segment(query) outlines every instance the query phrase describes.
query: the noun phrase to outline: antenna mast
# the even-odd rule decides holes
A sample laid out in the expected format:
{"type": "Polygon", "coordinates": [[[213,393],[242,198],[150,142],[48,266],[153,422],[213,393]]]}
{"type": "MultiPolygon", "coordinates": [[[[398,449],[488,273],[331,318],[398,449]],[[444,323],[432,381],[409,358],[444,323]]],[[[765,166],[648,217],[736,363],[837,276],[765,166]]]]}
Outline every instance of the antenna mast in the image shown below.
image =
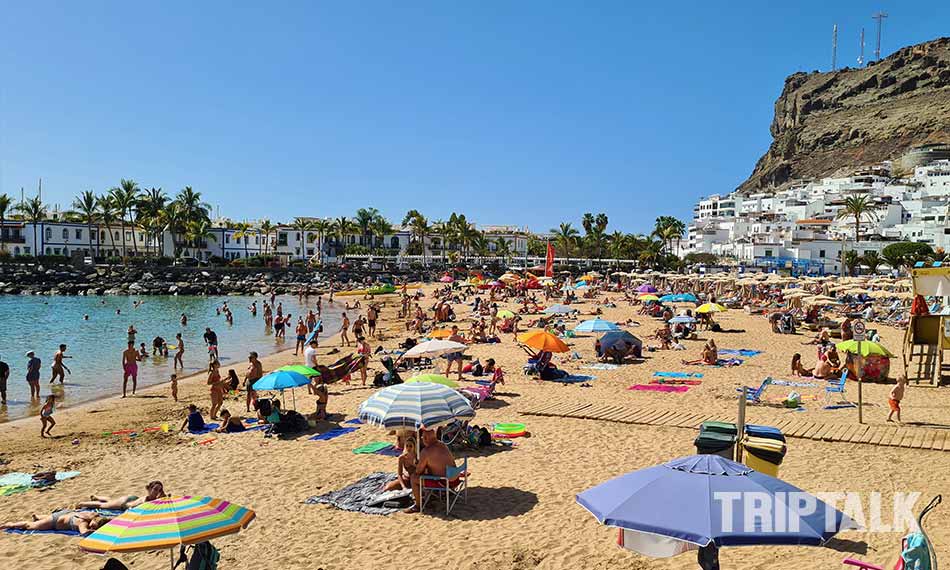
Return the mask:
{"type": "Polygon", "coordinates": [[[860,67],[864,64],[864,59],[865,37],[865,31],[862,27],[860,35],[860,53],[857,61],[860,67]]]}
{"type": "Polygon", "coordinates": [[[875,60],[879,62],[881,55],[880,46],[881,48],[881,36],[882,32],[883,20],[888,17],[888,14],[880,11],[872,16],[872,20],[873,19],[877,21],[877,33],[875,55],[875,60]]]}
{"type": "Polygon", "coordinates": [[[833,30],[832,53],[832,61],[831,70],[836,71],[837,45],[838,25],[834,23],[833,30]]]}

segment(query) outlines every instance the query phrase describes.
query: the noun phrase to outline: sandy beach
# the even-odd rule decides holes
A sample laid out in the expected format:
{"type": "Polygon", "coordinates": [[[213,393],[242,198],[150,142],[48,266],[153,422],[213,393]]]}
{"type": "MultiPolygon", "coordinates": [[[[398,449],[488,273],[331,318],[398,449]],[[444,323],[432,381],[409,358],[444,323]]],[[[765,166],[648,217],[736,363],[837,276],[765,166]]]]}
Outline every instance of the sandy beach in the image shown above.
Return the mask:
{"type": "MultiPolygon", "coordinates": [[[[483,360],[492,356],[505,371],[506,383],[478,412],[473,423],[524,422],[533,437],[517,439],[511,449],[469,456],[471,479],[467,501],[447,517],[432,509],[421,515],[374,516],[303,503],[309,497],[343,487],[375,471],[395,471],[396,459],[377,455],[353,455],[352,449],[370,442],[389,439],[385,430],[367,426],[330,441],[311,441],[308,434],[286,439],[264,438],[260,432],[198,436],[177,434],[187,403],[196,403],[207,412],[209,397],[203,374],[181,380],[178,404],[172,401],[167,385],[148,388],[129,399],[102,399],[56,413],[55,440],[40,439],[37,417],[0,425],[0,454],[7,462],[3,471],[78,470],[82,475],[49,488],[0,497],[0,520],[18,520],[71,505],[92,495],[143,494],[146,481],[161,479],[169,493],[217,496],[254,509],[258,517],[243,533],[213,541],[222,552],[221,568],[242,568],[259,561],[270,568],[430,567],[435,565],[480,570],[542,568],[696,568],[694,554],[667,559],[649,559],[616,547],[616,530],[598,524],[574,499],[574,495],[612,477],[694,452],[695,429],[633,425],[591,420],[521,415],[547,402],[573,401],[675,410],[700,410],[734,417],[737,407],[736,386],[757,386],[765,376],[790,380],[789,359],[796,351],[805,355],[806,365],[814,365],[814,347],[801,345],[812,336],[772,334],[766,318],[734,310],[716,316],[723,327],[745,332],[700,333],[700,340],[687,341],[688,351],[648,351],[644,362],[607,370],[584,368],[595,362],[592,334],[567,341],[582,359],[556,362],[573,373],[593,376],[588,387],[541,382],[520,372],[527,357],[507,333],[500,344],[472,345],[468,353],[483,360]],[[628,391],[630,385],[648,382],[654,371],[702,371],[702,383],[681,394],[628,391]],[[683,358],[697,358],[706,338],[714,338],[720,348],[762,350],[736,367],[714,368],[682,365],[683,358]],[[140,430],[137,438],[101,434],[124,429],[140,430]],[[140,431],[164,423],[171,425],[171,433],[140,431]]],[[[917,510],[938,493],[949,493],[950,452],[790,439],[780,478],[810,492],[851,491],[883,493],[884,523],[891,521],[889,506],[894,492],[921,492],[917,510]]],[[[837,568],[849,555],[889,567],[896,559],[901,533],[843,532],[827,547],[756,547],[723,549],[721,556],[723,568],[837,568]]],[[[105,560],[79,550],[76,536],[22,536],[0,533],[0,563],[9,569],[38,563],[49,569],[100,568],[105,560]]],[[[772,386],[756,412],[777,422],[795,416],[833,423],[857,422],[857,409],[823,410],[824,389],[772,386]],[[791,411],[769,403],[794,389],[802,393],[805,411],[791,411]]],[[[906,429],[918,429],[912,423],[947,424],[950,394],[946,389],[910,386],[903,404],[906,429]]],[[[333,383],[328,408],[336,421],[317,424],[319,433],[355,416],[358,405],[375,390],[355,376],[351,384],[333,383]]],[[[382,296],[383,347],[392,348],[406,337],[403,320],[397,320],[398,296],[382,296]]],[[[890,384],[864,385],[864,423],[884,425],[890,384]]],[[[603,308],[603,318],[619,322],[632,318],[642,325],[628,328],[646,341],[658,322],[617,301],[617,308],[603,308]]],[[[928,520],[928,530],[938,552],[950,548],[950,508],[939,507],[928,520]]],[[[126,565],[141,570],[168,568],[167,551],[118,556],[126,565]]],[[[265,371],[303,360],[288,350],[263,359],[265,371]]],[[[879,327],[885,345],[898,354],[902,344],[902,330],[879,327]]],[[[339,357],[327,353],[341,344],[335,335],[320,342],[321,364],[339,357]]],[[[307,414],[315,410],[315,398],[297,389],[296,408],[307,414]]],[[[244,412],[243,392],[223,407],[244,412]]],[[[592,314],[593,303],[579,303],[581,313],[592,314]]],[[[849,382],[847,399],[856,399],[856,387],[849,382]]],[[[456,305],[465,323],[471,309],[456,305]]],[[[374,358],[368,382],[381,365],[374,358]]]]}

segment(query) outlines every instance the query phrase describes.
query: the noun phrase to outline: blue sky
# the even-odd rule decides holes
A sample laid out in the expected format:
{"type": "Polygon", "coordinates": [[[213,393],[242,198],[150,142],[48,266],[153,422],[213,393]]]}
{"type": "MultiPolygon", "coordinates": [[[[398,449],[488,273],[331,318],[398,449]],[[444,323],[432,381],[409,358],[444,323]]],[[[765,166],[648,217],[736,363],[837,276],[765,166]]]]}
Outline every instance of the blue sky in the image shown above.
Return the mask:
{"type": "Polygon", "coordinates": [[[105,191],[125,177],[172,192],[190,184],[229,217],[287,219],[297,215],[341,216],[372,205],[397,222],[410,207],[438,220],[457,210],[482,224],[519,224],[540,232],[562,221],[577,222],[585,211],[607,212],[613,229],[647,232],[658,214],[687,218],[698,195],[729,191],[745,179],[768,146],[773,104],[788,73],[830,68],[831,25],[839,23],[839,65],[855,65],[860,26],[867,28],[869,56],[873,50],[875,10],[887,10],[882,52],[948,34],[950,3],[929,1],[875,2],[843,1],[762,2],[492,1],[183,2],[86,2],[4,2],[0,38],[0,192],[34,191],[41,176],[46,201],[67,206],[81,190],[105,191]]]}

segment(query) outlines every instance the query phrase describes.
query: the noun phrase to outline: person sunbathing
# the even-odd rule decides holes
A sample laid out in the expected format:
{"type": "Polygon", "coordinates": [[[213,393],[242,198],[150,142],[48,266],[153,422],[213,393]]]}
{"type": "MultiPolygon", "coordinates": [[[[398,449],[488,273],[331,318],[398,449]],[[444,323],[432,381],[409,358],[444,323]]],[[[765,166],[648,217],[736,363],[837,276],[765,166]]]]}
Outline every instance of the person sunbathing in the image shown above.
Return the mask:
{"type": "Polygon", "coordinates": [[[836,374],[837,370],[833,365],[831,361],[828,357],[828,355],[822,355],[812,373],[813,377],[819,379],[827,379],[832,377],[836,374]]]}
{"type": "Polygon", "coordinates": [[[0,529],[13,529],[31,531],[48,531],[52,530],[67,531],[75,531],[83,535],[94,531],[108,523],[112,519],[93,512],[81,511],[59,510],[48,516],[40,518],[33,515],[31,521],[17,521],[0,524],[0,529]]]}
{"type": "Polygon", "coordinates": [[[402,512],[409,513],[420,513],[421,497],[421,475],[428,475],[439,477],[445,477],[447,468],[456,466],[454,457],[448,447],[437,438],[435,430],[421,430],[424,446],[414,470],[410,477],[410,481],[414,500],[414,504],[402,512]]]}
{"type": "Polygon", "coordinates": [[[683,364],[692,365],[700,364],[703,365],[718,365],[718,349],[713,339],[709,339],[706,343],[703,350],[701,358],[696,360],[682,360],[683,364]]]}
{"type": "Polygon", "coordinates": [[[149,482],[146,486],[147,493],[145,497],[141,497],[130,495],[111,498],[103,496],[92,495],[89,501],[85,501],[77,503],[77,508],[82,509],[127,510],[153,500],[167,496],[164,490],[162,482],[157,480],[149,482]]]}
{"type": "Polygon", "coordinates": [[[411,437],[406,437],[403,443],[403,453],[398,457],[397,472],[397,479],[384,486],[384,491],[391,491],[411,488],[411,477],[415,472],[417,460],[416,455],[416,447],[415,438],[411,437]]]}

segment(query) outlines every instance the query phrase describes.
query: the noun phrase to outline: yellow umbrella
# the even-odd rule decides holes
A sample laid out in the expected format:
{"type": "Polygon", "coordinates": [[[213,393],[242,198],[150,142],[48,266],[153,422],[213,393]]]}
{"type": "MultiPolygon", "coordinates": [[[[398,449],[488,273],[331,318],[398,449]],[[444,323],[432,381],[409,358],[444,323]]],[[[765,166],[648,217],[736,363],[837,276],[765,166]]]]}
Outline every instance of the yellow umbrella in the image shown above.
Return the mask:
{"type": "Polygon", "coordinates": [[[428,334],[429,338],[436,339],[442,339],[450,337],[452,334],[451,330],[447,329],[437,329],[428,334]]]}
{"type": "Polygon", "coordinates": [[[518,341],[528,346],[537,350],[562,353],[569,351],[569,348],[564,342],[554,335],[544,330],[533,330],[518,335],[518,341]]]}
{"type": "Polygon", "coordinates": [[[655,295],[651,294],[644,294],[639,296],[640,301],[659,301],[659,297],[655,295]]]}
{"type": "Polygon", "coordinates": [[[497,316],[502,319],[515,317],[515,315],[512,311],[508,310],[501,310],[497,312],[497,316]]]}
{"type": "Polygon", "coordinates": [[[706,313],[723,312],[728,310],[727,308],[719,304],[715,303],[707,303],[702,305],[698,308],[696,310],[697,313],[706,313]]]}

